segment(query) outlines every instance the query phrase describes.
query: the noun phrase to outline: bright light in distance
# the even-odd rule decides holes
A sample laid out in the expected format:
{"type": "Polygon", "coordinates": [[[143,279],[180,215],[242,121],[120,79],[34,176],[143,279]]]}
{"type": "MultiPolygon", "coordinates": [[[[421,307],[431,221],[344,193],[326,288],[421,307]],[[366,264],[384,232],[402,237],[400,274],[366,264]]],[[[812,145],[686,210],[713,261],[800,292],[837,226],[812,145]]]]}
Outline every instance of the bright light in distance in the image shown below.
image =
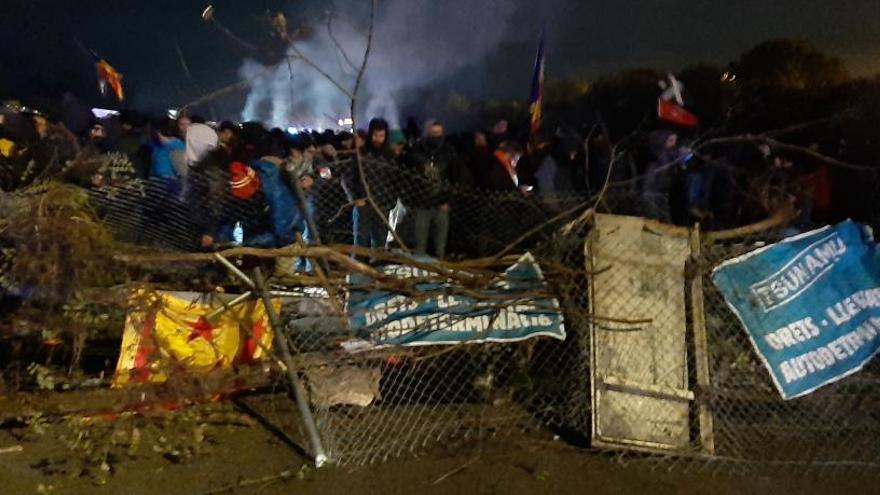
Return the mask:
{"type": "Polygon", "coordinates": [[[353,124],[353,119],[351,118],[343,118],[345,119],[340,119],[336,122],[340,127],[347,126],[352,126],[353,124]]]}
{"type": "Polygon", "coordinates": [[[299,129],[296,127],[295,127],[292,126],[287,128],[287,133],[292,134],[297,134],[299,133],[299,129]]]}
{"type": "Polygon", "coordinates": [[[96,108],[92,108],[91,111],[96,118],[101,119],[112,116],[116,116],[120,113],[117,111],[106,109],[96,108]]]}
{"type": "Polygon", "coordinates": [[[169,109],[168,112],[168,117],[172,119],[177,119],[179,112],[177,109],[169,109]]]}

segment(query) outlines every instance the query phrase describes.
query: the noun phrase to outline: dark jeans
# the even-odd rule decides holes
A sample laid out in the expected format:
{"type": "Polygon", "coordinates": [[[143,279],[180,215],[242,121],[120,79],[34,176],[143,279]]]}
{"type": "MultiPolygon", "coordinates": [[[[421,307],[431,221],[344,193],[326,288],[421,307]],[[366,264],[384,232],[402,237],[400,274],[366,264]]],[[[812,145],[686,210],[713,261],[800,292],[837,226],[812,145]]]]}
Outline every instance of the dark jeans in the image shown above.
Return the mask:
{"type": "Polygon", "coordinates": [[[416,250],[416,254],[426,254],[429,238],[433,231],[434,255],[439,259],[444,259],[447,243],[450,223],[449,220],[450,216],[448,211],[443,211],[438,207],[425,209],[421,208],[415,210],[415,228],[416,250]]]}
{"type": "Polygon", "coordinates": [[[354,206],[352,214],[353,225],[354,245],[363,247],[378,248],[385,246],[385,243],[388,232],[383,219],[376,212],[370,204],[363,207],[354,206]]]}

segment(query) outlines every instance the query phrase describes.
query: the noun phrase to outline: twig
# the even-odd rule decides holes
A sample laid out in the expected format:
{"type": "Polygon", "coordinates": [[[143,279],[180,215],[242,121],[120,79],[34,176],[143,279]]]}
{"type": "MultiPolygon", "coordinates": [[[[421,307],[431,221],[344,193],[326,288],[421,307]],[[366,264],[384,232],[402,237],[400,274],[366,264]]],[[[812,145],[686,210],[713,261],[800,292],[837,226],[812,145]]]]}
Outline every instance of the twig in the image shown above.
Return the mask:
{"type": "Polygon", "coordinates": [[[590,204],[589,200],[588,202],[578,204],[574,207],[564,211],[555,216],[543,223],[529,230],[515,240],[496,255],[495,257],[498,258],[502,257],[508,254],[534,234],[559,221],[573,214],[582,209],[587,208],[590,204]]]}
{"type": "MultiPolygon", "coordinates": [[[[351,96],[350,112],[352,121],[352,128],[357,129],[357,96],[359,93],[372,49],[376,11],[377,11],[377,0],[369,0],[370,4],[370,20],[365,49],[363,59],[357,75],[353,92],[351,96]]],[[[366,199],[370,206],[381,220],[394,239],[403,250],[407,252],[411,251],[407,245],[391,225],[385,214],[374,200],[371,189],[366,177],[361,149],[357,139],[355,139],[355,156],[358,169],[358,173],[366,195],[366,199]]]]}
{"type": "Polygon", "coordinates": [[[463,471],[480,460],[481,456],[477,456],[472,459],[466,463],[436,479],[432,484],[436,485],[449,478],[463,471]]]}
{"type": "Polygon", "coordinates": [[[4,454],[17,453],[23,452],[23,450],[24,450],[22,445],[17,445],[13,446],[4,448],[0,448],[0,455],[4,454]]]}
{"type": "Polygon", "coordinates": [[[357,71],[357,68],[341,44],[336,37],[333,31],[333,23],[336,11],[336,6],[335,2],[331,2],[328,14],[327,28],[328,34],[338,50],[351,69],[357,71]]]}
{"type": "Polygon", "coordinates": [[[297,476],[300,471],[286,470],[277,474],[255,479],[243,479],[234,484],[229,485],[213,490],[207,492],[203,495],[214,495],[231,492],[238,488],[242,488],[251,486],[269,484],[275,482],[289,479],[297,476]]]}
{"type": "Polygon", "coordinates": [[[248,50],[252,52],[259,52],[259,49],[254,45],[244,40],[236,35],[230,30],[220,23],[216,18],[217,17],[212,17],[211,20],[212,24],[216,27],[228,37],[235,42],[248,50]]]}
{"type": "Polygon", "coordinates": [[[183,105],[179,108],[183,110],[189,107],[196,106],[213,100],[227,94],[246,89],[250,86],[250,81],[246,80],[242,80],[214,91],[197,99],[183,105]]]}

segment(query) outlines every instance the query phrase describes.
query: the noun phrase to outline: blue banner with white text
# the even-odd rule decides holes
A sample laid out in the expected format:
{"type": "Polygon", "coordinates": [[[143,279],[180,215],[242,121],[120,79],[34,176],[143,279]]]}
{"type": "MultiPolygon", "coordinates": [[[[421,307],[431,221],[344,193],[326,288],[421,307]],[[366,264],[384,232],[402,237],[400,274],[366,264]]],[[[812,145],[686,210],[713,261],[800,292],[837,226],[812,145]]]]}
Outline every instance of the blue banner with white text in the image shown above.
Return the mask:
{"type": "Polygon", "coordinates": [[[880,272],[874,240],[868,229],[849,220],[832,227],[827,227],[790,238],[723,263],[713,271],[713,281],[743,324],[757,352],[770,372],[775,385],[784,399],[799,397],[860,370],[880,349],[880,272]]]}
{"type": "MultiPolygon", "coordinates": [[[[526,254],[488,286],[472,295],[465,290],[459,290],[441,282],[428,281],[414,285],[418,294],[404,294],[366,288],[373,284],[368,278],[355,274],[349,276],[349,284],[354,287],[349,291],[347,307],[351,327],[359,343],[347,343],[346,348],[361,349],[390,346],[444,345],[466,343],[499,342],[514,342],[541,336],[564,340],[566,335],[558,300],[547,295],[546,283],[539,266],[530,254],[526,254]]],[[[381,268],[384,273],[399,278],[428,278],[429,273],[409,266],[389,265],[381,268]]]]}

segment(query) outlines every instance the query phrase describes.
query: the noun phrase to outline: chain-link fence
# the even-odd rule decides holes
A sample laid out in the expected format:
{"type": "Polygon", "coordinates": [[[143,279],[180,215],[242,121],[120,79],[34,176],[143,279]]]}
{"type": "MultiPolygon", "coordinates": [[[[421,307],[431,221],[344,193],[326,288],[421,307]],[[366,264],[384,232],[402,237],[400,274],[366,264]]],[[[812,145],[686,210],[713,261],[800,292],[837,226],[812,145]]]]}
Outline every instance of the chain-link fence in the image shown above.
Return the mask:
{"type": "MultiPolygon", "coordinates": [[[[645,459],[682,468],[750,470],[770,467],[853,468],[866,473],[874,468],[878,422],[873,401],[876,365],[798,400],[782,401],[742,328],[709,278],[713,266],[776,238],[773,232],[752,233],[748,237],[712,243],[688,229],[676,229],[630,217],[581,215],[596,202],[586,195],[528,196],[518,191],[488,192],[438,183],[394,164],[366,161],[362,178],[355,160],[329,163],[310,185],[299,182],[287,190],[292,214],[279,216],[270,184],[250,196],[233,194],[226,170],[193,174],[185,185],[159,181],[134,181],[91,190],[78,215],[61,208],[45,187],[4,197],[3,207],[13,221],[3,234],[7,247],[3,289],[29,306],[59,311],[58,300],[93,298],[91,289],[148,281],[151,288],[201,290],[219,285],[248,291],[223,265],[184,255],[243,245],[272,248],[288,244],[342,246],[355,242],[380,249],[426,248],[427,253],[445,252],[446,261],[417,261],[376,251],[339,251],[352,263],[304,251],[312,265],[282,256],[277,260],[239,251],[236,267],[247,273],[256,265],[275,270],[270,288],[285,295],[282,319],[324,448],[334,462],[346,465],[368,464],[434,446],[516,432],[540,426],[589,439],[594,447],[659,455],[645,459]],[[535,282],[541,297],[555,300],[565,328],[565,339],[538,337],[516,341],[417,346],[381,346],[354,353],[343,345],[356,337],[345,309],[346,295],[365,288],[351,286],[350,272],[372,268],[374,286],[397,297],[398,309],[443,297],[470,297],[492,305],[490,320],[505,307],[538,297],[506,293],[499,303],[492,285],[507,280],[503,267],[516,262],[505,254],[531,252],[544,278],[535,282]],[[154,255],[153,264],[125,264],[118,257],[100,257],[104,277],[93,276],[94,263],[78,258],[85,238],[93,248],[128,256],[154,255]],[[71,282],[48,294],[40,290],[43,279],[24,276],[34,272],[71,282]],[[24,264],[23,245],[53,257],[34,267],[24,264]],[[375,278],[407,263],[423,271],[403,277],[375,278]],[[161,265],[155,254],[179,254],[173,265],[161,265]],[[112,241],[90,230],[96,225],[110,228],[112,241]],[[365,181],[372,202],[359,202],[365,181]],[[442,224],[450,226],[444,243],[442,224]]],[[[597,207],[605,213],[637,215],[646,209],[631,192],[610,190],[597,207]]],[[[265,416],[307,445],[294,409],[274,407],[265,416]]],[[[73,196],[82,190],[62,189],[73,196]]]]}

